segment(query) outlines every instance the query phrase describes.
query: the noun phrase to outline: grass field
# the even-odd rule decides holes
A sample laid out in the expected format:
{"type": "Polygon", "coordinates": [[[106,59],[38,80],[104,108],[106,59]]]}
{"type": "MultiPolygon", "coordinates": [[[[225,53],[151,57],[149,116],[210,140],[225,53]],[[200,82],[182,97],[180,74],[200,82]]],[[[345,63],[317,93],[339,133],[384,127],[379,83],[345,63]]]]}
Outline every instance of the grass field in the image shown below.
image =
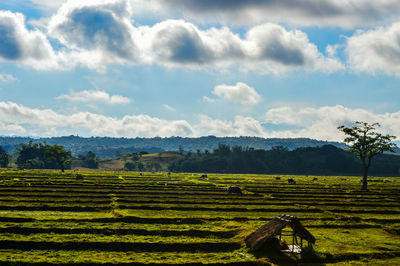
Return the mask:
{"type": "Polygon", "coordinates": [[[313,263],[319,265],[342,264],[400,265],[400,178],[372,177],[368,192],[361,191],[360,177],[320,177],[312,182],[313,176],[294,176],[297,185],[288,185],[286,176],[274,176],[209,174],[207,178],[201,178],[199,174],[186,174],[146,173],[140,175],[134,172],[82,172],[84,180],[75,180],[75,171],[66,172],[41,170],[17,171],[2,169],[0,173],[0,265],[34,265],[38,263],[59,264],[71,263],[120,264],[194,264],[199,263],[217,265],[283,265],[313,263]],[[244,244],[244,237],[273,218],[283,213],[295,215],[317,240],[314,249],[316,254],[304,256],[296,255],[251,254],[244,244]],[[237,185],[243,189],[244,195],[227,195],[226,190],[229,185],[237,185]]]}

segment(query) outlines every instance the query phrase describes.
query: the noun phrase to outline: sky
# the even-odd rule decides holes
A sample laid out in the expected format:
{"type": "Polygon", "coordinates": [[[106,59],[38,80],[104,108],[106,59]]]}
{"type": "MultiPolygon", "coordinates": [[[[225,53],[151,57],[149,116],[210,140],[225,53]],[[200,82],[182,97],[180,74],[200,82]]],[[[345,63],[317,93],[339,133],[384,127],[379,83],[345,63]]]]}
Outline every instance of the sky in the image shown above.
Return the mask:
{"type": "Polygon", "coordinates": [[[379,122],[381,132],[396,136],[400,141],[400,0],[327,0],[323,1],[307,0],[91,0],[84,1],[65,0],[0,0],[0,135],[43,137],[75,135],[84,136],[139,137],[247,136],[289,138],[301,137],[340,142],[344,137],[336,128],[341,125],[350,126],[356,121],[379,122]]]}

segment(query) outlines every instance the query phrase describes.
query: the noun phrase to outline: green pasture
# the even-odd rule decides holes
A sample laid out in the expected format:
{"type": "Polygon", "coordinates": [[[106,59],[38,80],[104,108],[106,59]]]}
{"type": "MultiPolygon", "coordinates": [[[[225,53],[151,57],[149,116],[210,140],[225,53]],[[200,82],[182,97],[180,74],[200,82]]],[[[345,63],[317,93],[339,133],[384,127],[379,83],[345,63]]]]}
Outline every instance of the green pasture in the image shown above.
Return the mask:
{"type": "Polygon", "coordinates": [[[259,265],[290,265],[314,263],[320,265],[360,265],[364,264],[383,265],[400,265],[400,179],[392,177],[370,177],[369,191],[361,191],[360,177],[340,176],[246,175],[220,174],[209,174],[202,178],[201,174],[181,173],[154,173],[83,171],[19,170],[1,169],[0,174],[0,264],[23,264],[44,263],[57,264],[70,263],[121,264],[125,263],[160,264],[220,263],[226,265],[240,263],[259,265]],[[297,255],[288,255],[265,253],[251,254],[245,245],[244,237],[282,213],[290,214],[298,217],[302,223],[316,238],[313,254],[297,255]],[[227,195],[227,188],[231,185],[240,186],[244,195],[227,195]],[[287,184],[288,177],[294,178],[297,184],[287,184]],[[84,176],[84,180],[75,180],[77,172],[84,176]]]}

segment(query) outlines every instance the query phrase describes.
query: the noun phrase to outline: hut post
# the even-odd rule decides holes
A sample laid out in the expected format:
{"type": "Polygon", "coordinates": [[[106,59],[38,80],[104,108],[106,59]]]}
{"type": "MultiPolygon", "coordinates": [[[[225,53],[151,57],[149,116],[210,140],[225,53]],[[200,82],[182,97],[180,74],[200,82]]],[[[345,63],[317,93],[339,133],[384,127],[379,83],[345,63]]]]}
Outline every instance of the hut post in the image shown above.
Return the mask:
{"type": "Polygon", "coordinates": [[[303,239],[304,238],[300,237],[300,247],[303,248],[303,239]]]}
{"type": "Polygon", "coordinates": [[[292,253],[294,251],[295,241],[295,233],[293,229],[292,245],[292,253]]]}

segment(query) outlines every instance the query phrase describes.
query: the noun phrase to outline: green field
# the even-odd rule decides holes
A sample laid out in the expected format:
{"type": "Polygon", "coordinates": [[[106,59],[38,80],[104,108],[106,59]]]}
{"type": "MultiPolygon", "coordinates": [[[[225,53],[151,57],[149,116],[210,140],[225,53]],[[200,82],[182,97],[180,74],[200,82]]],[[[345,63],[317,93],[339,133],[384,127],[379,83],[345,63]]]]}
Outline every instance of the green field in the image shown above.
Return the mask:
{"type": "Polygon", "coordinates": [[[44,170],[18,171],[2,169],[0,175],[0,265],[13,265],[45,263],[52,264],[78,263],[113,264],[193,264],[198,263],[217,265],[282,265],[314,263],[318,265],[342,264],[400,265],[400,178],[372,177],[368,192],[361,191],[360,177],[317,177],[318,181],[312,181],[314,176],[294,176],[297,185],[288,185],[286,176],[274,176],[209,174],[207,178],[201,178],[199,174],[185,174],[147,173],[140,175],[134,172],[78,172],[84,175],[84,180],[76,180],[74,171],[61,172],[44,170]],[[267,253],[251,254],[244,244],[244,237],[273,218],[283,213],[296,215],[302,223],[317,239],[313,255],[278,255],[267,253]],[[226,190],[229,185],[237,185],[243,189],[244,196],[227,195],[226,190]]]}

